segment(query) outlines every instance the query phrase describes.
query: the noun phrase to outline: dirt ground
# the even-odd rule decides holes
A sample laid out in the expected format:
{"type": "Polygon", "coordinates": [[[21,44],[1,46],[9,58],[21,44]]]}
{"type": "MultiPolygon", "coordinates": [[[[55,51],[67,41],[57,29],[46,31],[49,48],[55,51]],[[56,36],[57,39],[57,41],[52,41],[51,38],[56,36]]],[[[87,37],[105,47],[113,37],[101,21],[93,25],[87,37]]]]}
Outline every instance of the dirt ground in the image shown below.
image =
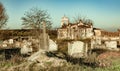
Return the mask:
{"type": "Polygon", "coordinates": [[[120,56],[120,50],[119,52],[111,51],[107,51],[107,52],[100,54],[97,58],[101,60],[106,59],[115,58],[119,58],[120,56]]]}

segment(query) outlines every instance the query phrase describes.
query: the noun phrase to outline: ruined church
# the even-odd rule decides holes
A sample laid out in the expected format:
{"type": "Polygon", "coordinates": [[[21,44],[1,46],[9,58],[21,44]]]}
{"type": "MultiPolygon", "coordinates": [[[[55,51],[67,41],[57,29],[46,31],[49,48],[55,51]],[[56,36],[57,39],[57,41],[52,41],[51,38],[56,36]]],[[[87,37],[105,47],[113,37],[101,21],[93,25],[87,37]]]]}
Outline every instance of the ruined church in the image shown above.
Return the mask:
{"type": "Polygon", "coordinates": [[[65,16],[63,16],[61,20],[61,26],[62,27],[58,28],[58,37],[56,38],[61,39],[80,39],[87,38],[91,38],[92,35],[93,37],[93,25],[91,24],[85,24],[81,21],[83,20],[79,20],[79,22],[77,23],[71,23],[69,22],[69,18],[65,16]]]}

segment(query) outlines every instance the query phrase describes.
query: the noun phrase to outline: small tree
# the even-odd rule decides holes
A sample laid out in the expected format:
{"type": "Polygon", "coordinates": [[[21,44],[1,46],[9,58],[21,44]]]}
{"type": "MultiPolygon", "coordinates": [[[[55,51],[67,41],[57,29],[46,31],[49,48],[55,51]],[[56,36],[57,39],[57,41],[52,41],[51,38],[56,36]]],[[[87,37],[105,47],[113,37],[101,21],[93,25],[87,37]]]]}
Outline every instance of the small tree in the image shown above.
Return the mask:
{"type": "Polygon", "coordinates": [[[48,29],[50,29],[52,24],[50,20],[50,17],[46,10],[42,10],[37,8],[31,8],[29,12],[28,10],[25,14],[24,13],[25,17],[22,17],[23,23],[22,25],[24,25],[24,28],[39,29],[43,28],[41,27],[43,26],[41,26],[43,21],[47,22],[46,23],[47,30],[48,29]]]}
{"type": "Polygon", "coordinates": [[[8,19],[8,16],[7,16],[5,8],[4,8],[2,3],[0,3],[0,29],[4,27],[5,26],[8,19]]]}

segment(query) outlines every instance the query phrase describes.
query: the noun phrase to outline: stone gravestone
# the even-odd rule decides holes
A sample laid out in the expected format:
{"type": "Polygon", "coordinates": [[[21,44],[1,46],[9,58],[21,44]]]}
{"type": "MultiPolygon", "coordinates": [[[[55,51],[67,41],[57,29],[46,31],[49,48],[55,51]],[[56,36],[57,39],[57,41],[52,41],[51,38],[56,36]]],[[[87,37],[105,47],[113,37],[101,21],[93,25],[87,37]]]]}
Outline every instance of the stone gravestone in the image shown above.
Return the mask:
{"type": "Polygon", "coordinates": [[[117,47],[117,41],[111,41],[113,40],[109,41],[105,41],[105,44],[108,49],[116,49],[117,47]]]}
{"type": "Polygon", "coordinates": [[[49,45],[49,35],[48,34],[46,34],[46,38],[43,38],[44,34],[42,34],[40,35],[40,39],[39,40],[41,41],[39,43],[40,43],[40,49],[42,49],[42,50],[48,50],[48,49],[45,49],[48,48],[49,45]],[[46,43],[44,44],[44,41],[46,40],[46,43]],[[45,47],[47,47],[45,48],[45,47]]]}
{"type": "Polygon", "coordinates": [[[57,45],[53,40],[49,39],[49,45],[48,50],[51,51],[57,51],[58,47],[57,45]]]}
{"type": "Polygon", "coordinates": [[[43,36],[43,34],[41,34],[40,39],[40,49],[46,50],[49,51],[56,51],[58,48],[57,44],[52,40],[50,39],[48,34],[46,34],[46,45],[47,49],[44,48],[44,44],[42,43],[44,43],[44,39],[42,38],[43,36]]]}
{"type": "Polygon", "coordinates": [[[13,40],[14,39],[10,39],[8,40],[9,44],[13,44],[14,43],[13,40]]]}
{"type": "Polygon", "coordinates": [[[31,46],[31,42],[29,42],[25,40],[25,42],[24,40],[21,48],[21,54],[28,54],[32,52],[33,51],[31,46]]]}
{"type": "Polygon", "coordinates": [[[75,42],[68,43],[68,54],[73,57],[82,57],[84,54],[84,50],[85,52],[84,47],[85,47],[84,42],[78,41],[73,41],[75,42]]]}
{"type": "Polygon", "coordinates": [[[7,47],[8,45],[8,41],[6,39],[4,42],[3,40],[2,47],[7,47]]]}

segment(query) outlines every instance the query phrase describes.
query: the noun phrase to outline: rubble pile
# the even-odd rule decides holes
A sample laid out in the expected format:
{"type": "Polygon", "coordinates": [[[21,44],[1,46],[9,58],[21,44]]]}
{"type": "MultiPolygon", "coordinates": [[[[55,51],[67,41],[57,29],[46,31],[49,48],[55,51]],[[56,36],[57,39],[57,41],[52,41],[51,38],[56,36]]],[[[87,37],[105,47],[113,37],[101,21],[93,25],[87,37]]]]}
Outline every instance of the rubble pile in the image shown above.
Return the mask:
{"type": "Polygon", "coordinates": [[[57,57],[50,57],[46,56],[46,52],[44,50],[40,50],[34,54],[30,57],[29,56],[28,61],[32,62],[36,62],[43,67],[47,67],[48,66],[49,68],[49,65],[55,67],[60,66],[62,66],[65,62],[66,64],[66,60],[55,58],[57,57]],[[47,63],[48,65],[46,65],[47,63]]]}

